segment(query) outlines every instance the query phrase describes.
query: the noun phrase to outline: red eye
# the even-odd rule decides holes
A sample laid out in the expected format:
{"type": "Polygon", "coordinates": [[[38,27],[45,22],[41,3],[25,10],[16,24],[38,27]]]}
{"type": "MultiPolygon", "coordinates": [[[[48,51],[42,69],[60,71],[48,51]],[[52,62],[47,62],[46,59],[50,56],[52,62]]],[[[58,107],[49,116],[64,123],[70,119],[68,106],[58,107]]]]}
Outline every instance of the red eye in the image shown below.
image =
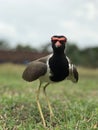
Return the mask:
{"type": "Polygon", "coordinates": [[[58,41],[62,44],[63,44],[67,41],[63,40],[58,41]]]}
{"type": "Polygon", "coordinates": [[[59,40],[52,40],[52,43],[55,43],[59,40]]]}
{"type": "Polygon", "coordinates": [[[51,42],[55,44],[58,40],[61,44],[65,44],[67,40],[67,38],[66,37],[62,37],[58,38],[60,37],[54,37],[54,35],[51,39],[51,42]]]}

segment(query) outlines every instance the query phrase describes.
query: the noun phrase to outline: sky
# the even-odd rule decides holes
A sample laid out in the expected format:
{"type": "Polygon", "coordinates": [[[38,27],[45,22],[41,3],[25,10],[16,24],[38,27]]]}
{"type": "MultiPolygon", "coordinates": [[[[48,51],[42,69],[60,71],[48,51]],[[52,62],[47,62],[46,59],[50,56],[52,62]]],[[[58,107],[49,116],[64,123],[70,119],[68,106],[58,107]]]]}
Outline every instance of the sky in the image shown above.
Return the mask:
{"type": "Polygon", "coordinates": [[[39,47],[50,42],[52,36],[55,35],[63,35],[67,37],[69,43],[70,42],[74,42],[78,47],[83,48],[87,47],[98,46],[98,0],[0,0],[0,39],[3,39],[8,41],[11,45],[11,46],[15,46],[20,43],[24,45],[30,45],[35,47],[39,47]]]}

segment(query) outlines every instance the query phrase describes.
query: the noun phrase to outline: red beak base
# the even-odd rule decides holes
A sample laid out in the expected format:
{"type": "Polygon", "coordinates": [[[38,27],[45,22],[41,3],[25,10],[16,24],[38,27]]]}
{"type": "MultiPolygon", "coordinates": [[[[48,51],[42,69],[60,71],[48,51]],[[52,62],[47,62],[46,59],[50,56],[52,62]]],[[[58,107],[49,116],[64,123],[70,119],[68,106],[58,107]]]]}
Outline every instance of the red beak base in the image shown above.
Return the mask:
{"type": "Polygon", "coordinates": [[[55,45],[57,48],[61,46],[62,45],[58,40],[55,44],[55,45]]]}

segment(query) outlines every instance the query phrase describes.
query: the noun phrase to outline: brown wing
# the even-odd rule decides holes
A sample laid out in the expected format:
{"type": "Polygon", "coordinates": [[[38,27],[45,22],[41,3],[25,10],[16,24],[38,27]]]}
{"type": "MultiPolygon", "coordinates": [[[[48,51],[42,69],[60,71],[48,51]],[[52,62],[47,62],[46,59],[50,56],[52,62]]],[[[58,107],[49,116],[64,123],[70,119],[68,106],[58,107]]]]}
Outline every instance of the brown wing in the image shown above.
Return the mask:
{"type": "Polygon", "coordinates": [[[24,71],[22,77],[23,79],[30,82],[35,80],[39,78],[41,76],[45,74],[47,70],[47,65],[44,63],[38,61],[34,61],[30,63],[24,71]]]}

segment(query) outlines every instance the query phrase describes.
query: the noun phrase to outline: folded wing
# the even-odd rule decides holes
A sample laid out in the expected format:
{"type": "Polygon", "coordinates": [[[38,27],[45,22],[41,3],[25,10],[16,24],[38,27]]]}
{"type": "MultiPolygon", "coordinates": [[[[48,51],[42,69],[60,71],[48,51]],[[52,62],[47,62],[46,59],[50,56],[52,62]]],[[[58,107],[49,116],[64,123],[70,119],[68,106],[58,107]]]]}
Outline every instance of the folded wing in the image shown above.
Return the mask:
{"type": "Polygon", "coordinates": [[[23,79],[29,82],[33,81],[39,78],[39,77],[44,75],[47,71],[47,65],[45,63],[38,61],[34,61],[30,63],[24,71],[22,77],[23,79]]]}

